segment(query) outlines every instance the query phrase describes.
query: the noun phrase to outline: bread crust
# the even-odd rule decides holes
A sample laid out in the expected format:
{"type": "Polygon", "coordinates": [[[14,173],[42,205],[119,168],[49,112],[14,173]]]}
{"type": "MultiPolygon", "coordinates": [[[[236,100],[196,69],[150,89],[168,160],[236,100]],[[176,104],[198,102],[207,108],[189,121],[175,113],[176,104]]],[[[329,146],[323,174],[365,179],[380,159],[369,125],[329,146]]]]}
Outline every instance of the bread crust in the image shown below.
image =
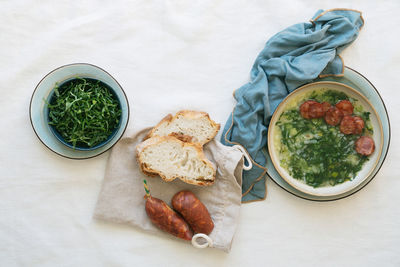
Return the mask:
{"type": "Polygon", "coordinates": [[[190,184],[201,186],[206,186],[211,185],[214,183],[216,175],[216,171],[212,164],[206,157],[203,151],[202,146],[197,143],[184,142],[173,136],[156,136],[149,138],[136,146],[136,158],[138,162],[139,166],[143,173],[150,176],[154,176],[159,175],[164,181],[169,182],[174,180],[177,178],[181,179],[184,182],[190,184]],[[197,153],[198,158],[207,165],[213,170],[213,180],[191,180],[181,176],[176,176],[168,178],[159,171],[152,169],[144,163],[141,157],[141,153],[149,146],[156,145],[162,142],[177,142],[183,147],[189,146],[194,148],[197,153]]]}
{"type": "MultiPolygon", "coordinates": [[[[196,119],[204,117],[208,118],[207,119],[215,130],[214,131],[212,135],[208,138],[207,138],[205,142],[199,143],[199,144],[203,145],[207,143],[213,139],[217,134],[220,129],[220,124],[217,123],[211,119],[208,113],[200,111],[186,110],[180,110],[182,111],[178,111],[173,117],[170,113],[162,119],[155,127],[151,129],[144,139],[145,140],[151,137],[157,136],[155,134],[156,129],[165,123],[168,124],[175,120],[176,119],[180,116],[182,116],[191,119],[196,119]]],[[[192,142],[191,136],[181,134],[181,133],[172,132],[170,135],[173,135],[179,139],[183,141],[188,142],[192,142]],[[183,136],[180,138],[178,137],[183,136]],[[190,137],[190,141],[189,140],[190,137]]]]}
{"type": "Polygon", "coordinates": [[[192,142],[193,138],[192,136],[182,134],[174,132],[173,132],[168,136],[172,136],[184,142],[190,142],[188,143],[192,142]]]}
{"type": "Polygon", "coordinates": [[[164,123],[168,123],[172,121],[173,117],[172,114],[169,114],[165,116],[157,125],[152,128],[144,138],[143,141],[148,139],[152,137],[153,135],[154,137],[154,133],[157,128],[164,123]]]}

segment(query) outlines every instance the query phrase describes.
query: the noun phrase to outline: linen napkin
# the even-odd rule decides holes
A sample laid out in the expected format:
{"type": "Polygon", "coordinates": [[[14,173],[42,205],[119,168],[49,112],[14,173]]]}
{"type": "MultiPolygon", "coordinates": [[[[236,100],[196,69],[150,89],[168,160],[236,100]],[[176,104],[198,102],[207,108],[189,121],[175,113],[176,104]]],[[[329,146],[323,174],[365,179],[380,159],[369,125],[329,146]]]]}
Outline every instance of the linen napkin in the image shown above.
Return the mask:
{"type": "Polygon", "coordinates": [[[216,180],[213,185],[204,187],[186,184],[177,179],[171,182],[165,182],[159,177],[149,177],[142,173],[136,160],[135,147],[139,144],[150,129],[150,128],[141,131],[130,137],[123,137],[113,148],[107,164],[105,175],[94,213],[94,218],[111,222],[128,224],[150,233],[181,240],[161,231],[152,224],[145,211],[145,205],[143,180],[146,179],[152,196],[161,199],[171,206],[171,199],[174,194],[182,190],[191,190],[207,208],[214,223],[214,228],[209,237],[212,241],[212,247],[220,249],[226,252],[230,251],[232,241],[238,221],[239,212],[241,203],[241,183],[243,164],[243,153],[235,147],[225,146],[216,140],[212,140],[204,146],[204,151],[207,157],[217,168],[216,180]]]}
{"type": "Polygon", "coordinates": [[[252,68],[250,82],[244,85],[233,93],[237,103],[224,128],[221,140],[223,144],[229,145],[240,144],[247,150],[253,163],[253,169],[243,173],[242,195],[242,202],[256,201],[265,199],[266,195],[265,177],[266,173],[267,135],[268,125],[274,111],[281,101],[291,92],[300,86],[310,82],[319,76],[334,75],[343,75],[344,64],[338,53],[355,40],[364,22],[359,11],[343,9],[335,9],[325,11],[319,10],[309,23],[302,23],[294,25],[278,33],[268,40],[264,48],[258,56],[252,68]]]}

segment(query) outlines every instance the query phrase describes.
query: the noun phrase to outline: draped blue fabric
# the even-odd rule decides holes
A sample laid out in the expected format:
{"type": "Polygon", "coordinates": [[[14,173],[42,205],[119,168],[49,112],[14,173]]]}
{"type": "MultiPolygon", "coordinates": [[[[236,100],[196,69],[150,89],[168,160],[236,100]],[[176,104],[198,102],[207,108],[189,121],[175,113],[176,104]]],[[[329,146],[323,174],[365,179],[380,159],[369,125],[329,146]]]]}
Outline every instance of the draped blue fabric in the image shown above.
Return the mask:
{"type": "Polygon", "coordinates": [[[296,24],[278,33],[269,39],[264,48],[259,54],[251,70],[250,82],[237,89],[234,94],[237,103],[225,126],[221,140],[226,145],[241,144],[248,152],[254,162],[252,170],[243,172],[242,201],[246,202],[264,199],[266,194],[265,179],[266,170],[267,136],[268,125],[274,111],[281,101],[291,92],[300,86],[312,81],[320,75],[339,75],[343,73],[344,66],[339,54],[343,49],[355,40],[363,24],[363,20],[360,12],[351,10],[331,10],[326,12],[319,10],[310,22],[296,24]]]}

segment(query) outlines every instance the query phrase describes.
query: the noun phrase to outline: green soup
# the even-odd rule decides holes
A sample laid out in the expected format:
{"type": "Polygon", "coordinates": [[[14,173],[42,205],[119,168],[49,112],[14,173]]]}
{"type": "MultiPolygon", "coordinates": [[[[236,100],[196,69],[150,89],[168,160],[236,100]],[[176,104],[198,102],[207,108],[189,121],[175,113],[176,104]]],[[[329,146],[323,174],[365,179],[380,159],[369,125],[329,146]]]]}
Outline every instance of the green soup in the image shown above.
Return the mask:
{"type": "Polygon", "coordinates": [[[317,187],[339,184],[353,179],[360,170],[368,158],[357,153],[354,148],[355,142],[360,136],[352,134],[348,135],[341,133],[338,126],[332,126],[327,124],[323,118],[313,119],[304,119],[299,112],[299,107],[305,100],[314,100],[321,103],[325,101],[333,105],[342,100],[349,100],[354,105],[354,111],[353,115],[359,116],[365,121],[365,126],[361,135],[372,135],[373,131],[370,119],[370,113],[363,110],[363,108],[356,99],[348,97],[345,93],[333,90],[318,90],[300,96],[288,103],[286,109],[281,115],[276,123],[277,129],[274,139],[274,143],[278,150],[281,166],[286,169],[293,178],[303,181],[310,186],[317,187]]]}

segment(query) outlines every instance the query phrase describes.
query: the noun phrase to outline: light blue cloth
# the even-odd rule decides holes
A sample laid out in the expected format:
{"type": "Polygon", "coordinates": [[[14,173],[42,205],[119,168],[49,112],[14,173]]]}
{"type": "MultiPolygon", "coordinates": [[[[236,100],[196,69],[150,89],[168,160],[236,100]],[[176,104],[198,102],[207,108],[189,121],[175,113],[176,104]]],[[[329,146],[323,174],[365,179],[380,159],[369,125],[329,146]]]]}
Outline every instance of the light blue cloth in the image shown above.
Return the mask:
{"type": "Polygon", "coordinates": [[[356,39],[363,22],[360,12],[349,10],[332,10],[324,12],[320,9],[309,23],[302,23],[294,25],[276,34],[268,41],[256,60],[251,71],[251,81],[236,90],[234,95],[237,103],[225,126],[222,137],[222,143],[229,145],[239,143],[245,148],[256,163],[252,170],[243,172],[242,201],[246,202],[264,199],[266,195],[265,176],[267,137],[268,124],[274,111],[280,102],[291,92],[300,86],[312,81],[320,75],[334,74],[339,76],[343,71],[343,63],[338,54],[347,46],[356,39]]]}

